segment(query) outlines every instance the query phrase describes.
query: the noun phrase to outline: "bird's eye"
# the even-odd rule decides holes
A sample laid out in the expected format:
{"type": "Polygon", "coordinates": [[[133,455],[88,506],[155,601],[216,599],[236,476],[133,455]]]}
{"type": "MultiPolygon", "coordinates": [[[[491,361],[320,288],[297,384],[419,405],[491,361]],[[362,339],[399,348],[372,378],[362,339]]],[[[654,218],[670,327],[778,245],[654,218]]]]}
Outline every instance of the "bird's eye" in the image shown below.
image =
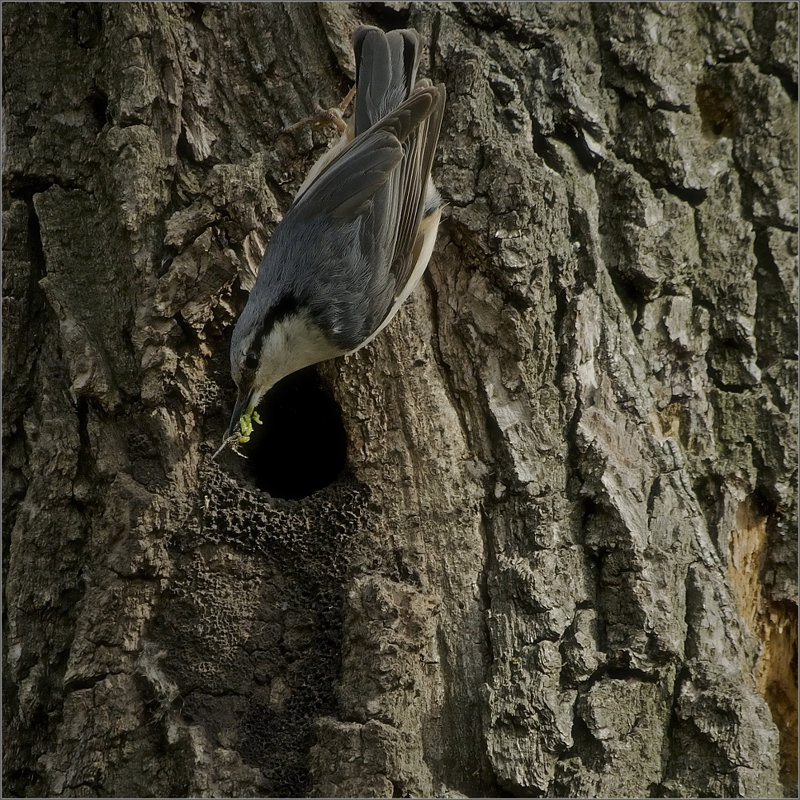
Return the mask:
{"type": "Polygon", "coordinates": [[[255,369],[258,364],[258,357],[256,353],[251,351],[246,354],[245,359],[245,366],[250,369],[255,369]]]}

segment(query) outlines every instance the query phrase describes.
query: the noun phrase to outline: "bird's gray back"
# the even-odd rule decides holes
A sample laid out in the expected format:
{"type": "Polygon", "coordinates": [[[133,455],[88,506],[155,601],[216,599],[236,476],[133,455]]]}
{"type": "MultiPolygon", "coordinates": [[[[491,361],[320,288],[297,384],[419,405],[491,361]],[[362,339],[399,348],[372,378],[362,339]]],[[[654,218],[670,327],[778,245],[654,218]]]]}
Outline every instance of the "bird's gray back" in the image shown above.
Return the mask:
{"type": "Polygon", "coordinates": [[[287,214],[283,224],[277,229],[261,265],[252,293],[255,306],[269,311],[279,306],[290,308],[294,305],[308,308],[313,318],[342,352],[348,352],[358,347],[379,324],[392,300],[392,285],[375,265],[382,261],[370,246],[364,247],[365,238],[370,238],[364,227],[369,217],[360,215],[350,220],[337,220],[325,214],[310,216],[287,214]]]}

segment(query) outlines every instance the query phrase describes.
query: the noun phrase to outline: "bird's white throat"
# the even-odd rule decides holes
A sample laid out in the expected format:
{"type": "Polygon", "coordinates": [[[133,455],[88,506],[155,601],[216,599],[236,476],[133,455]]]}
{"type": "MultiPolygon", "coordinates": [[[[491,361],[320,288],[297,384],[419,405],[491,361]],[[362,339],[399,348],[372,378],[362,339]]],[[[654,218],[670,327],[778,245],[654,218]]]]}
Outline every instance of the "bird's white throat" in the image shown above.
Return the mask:
{"type": "Polygon", "coordinates": [[[307,311],[301,311],[297,314],[292,314],[276,322],[266,339],[262,348],[253,386],[254,390],[252,405],[256,406],[265,393],[281,379],[294,372],[310,365],[344,354],[345,351],[333,345],[324,335],[313,321],[307,311]]]}

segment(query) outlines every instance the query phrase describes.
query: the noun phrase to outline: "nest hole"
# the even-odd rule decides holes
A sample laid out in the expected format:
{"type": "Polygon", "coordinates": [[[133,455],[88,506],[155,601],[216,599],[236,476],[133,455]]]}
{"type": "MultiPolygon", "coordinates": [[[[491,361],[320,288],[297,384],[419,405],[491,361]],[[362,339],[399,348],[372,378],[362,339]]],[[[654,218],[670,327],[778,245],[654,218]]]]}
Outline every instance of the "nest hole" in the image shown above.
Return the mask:
{"type": "Polygon", "coordinates": [[[245,447],[247,454],[246,469],[257,487],[274,497],[286,499],[302,499],[331,484],[341,476],[346,464],[347,439],[339,406],[324,386],[315,368],[309,367],[284,378],[269,391],[257,408],[263,425],[255,425],[250,441],[245,447]]]}

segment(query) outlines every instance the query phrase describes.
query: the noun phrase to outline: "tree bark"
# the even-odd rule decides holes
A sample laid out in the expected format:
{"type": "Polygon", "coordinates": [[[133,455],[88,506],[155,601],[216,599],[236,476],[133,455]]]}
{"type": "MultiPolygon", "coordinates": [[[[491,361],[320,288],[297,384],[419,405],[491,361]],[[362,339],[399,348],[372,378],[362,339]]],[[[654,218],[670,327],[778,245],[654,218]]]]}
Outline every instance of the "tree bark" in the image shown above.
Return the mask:
{"type": "Polygon", "coordinates": [[[4,794],[18,796],[482,796],[776,796],[796,790],[797,252],[797,4],[28,4],[3,5],[3,310],[4,794]],[[426,46],[420,73],[447,88],[448,103],[434,175],[449,206],[426,279],[385,332],[359,354],[305,371],[274,389],[244,460],[229,451],[211,461],[235,399],[226,356],[231,329],[269,236],[332,131],[281,128],[345,97],[354,74],[349,37],[357,22],[418,29],[426,46]]]}

